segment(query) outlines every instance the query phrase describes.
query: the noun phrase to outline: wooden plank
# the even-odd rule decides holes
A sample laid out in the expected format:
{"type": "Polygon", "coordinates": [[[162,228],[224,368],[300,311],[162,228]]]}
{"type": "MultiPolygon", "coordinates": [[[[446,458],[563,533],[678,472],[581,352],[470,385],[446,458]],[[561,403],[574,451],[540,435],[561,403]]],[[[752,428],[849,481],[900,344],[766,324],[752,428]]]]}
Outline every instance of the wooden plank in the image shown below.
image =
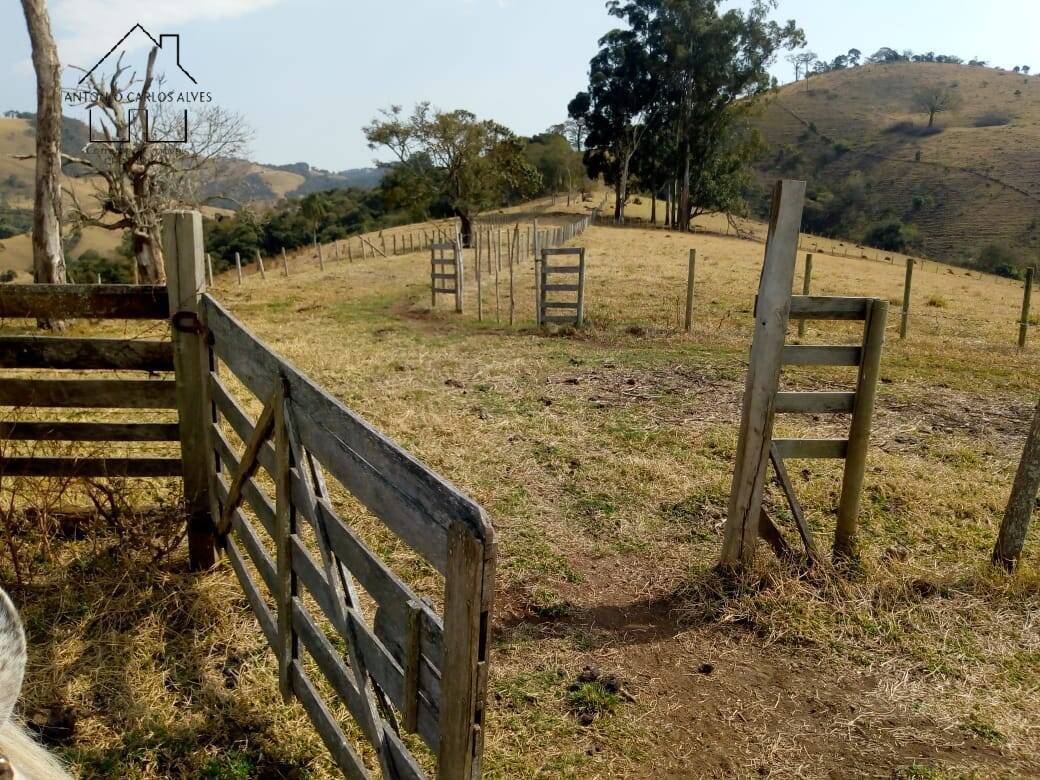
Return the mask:
{"type": "Polygon", "coordinates": [[[0,287],[0,318],[49,318],[66,319],[81,318],[104,319],[168,319],[170,313],[166,287],[162,285],[26,284],[5,284],[0,287]]]}
{"type": "Polygon", "coordinates": [[[542,289],[546,292],[576,292],[580,289],[578,284],[545,284],[542,289]]]}
{"type": "MultiPolygon", "coordinates": [[[[343,662],[340,652],[335,649],[323,632],[319,630],[311,616],[299,598],[293,600],[293,622],[299,632],[303,646],[351,713],[357,718],[363,703],[361,695],[352,682],[350,673],[343,662]]],[[[398,777],[419,780],[426,777],[413,757],[399,740],[391,738],[392,728],[383,720],[382,726],[387,736],[387,742],[398,777]]]]}
{"type": "Polygon", "coordinates": [[[856,392],[780,392],[776,394],[775,409],[776,413],[837,414],[851,413],[854,409],[856,396],[856,392]]]}
{"type": "Polygon", "coordinates": [[[543,308],[547,310],[549,309],[572,310],[578,311],[579,305],[577,302],[561,302],[547,301],[543,303],[543,308]]]}
{"type": "Polygon", "coordinates": [[[2,336],[0,340],[0,368],[44,368],[51,369],[172,371],[174,366],[171,342],[108,338],[79,338],[36,336],[2,336]]]}
{"type": "Polygon", "coordinates": [[[542,266],[542,274],[549,274],[553,273],[558,274],[580,274],[580,266],[542,266]]]}
{"type": "Polygon", "coordinates": [[[228,537],[224,539],[224,548],[228,558],[250,605],[251,609],[259,624],[271,648],[276,647],[277,639],[277,629],[275,621],[256,583],[245,564],[244,560],[240,551],[232,538],[228,537]]]}
{"type": "Polygon", "coordinates": [[[812,296],[791,296],[790,319],[831,320],[864,320],[867,315],[867,308],[870,298],[856,297],[812,296]]]}
{"type": "MultiPolygon", "coordinates": [[[[261,447],[265,443],[273,428],[277,429],[277,415],[280,404],[279,396],[276,390],[275,395],[265,406],[240,459],[229,490],[229,494],[217,523],[217,533],[226,534],[230,519],[230,515],[239,504],[243,484],[252,478],[259,465],[258,457],[261,447]]],[[[278,464],[276,452],[276,470],[278,464]]]]}
{"type": "Polygon", "coordinates": [[[786,497],[796,525],[804,546],[812,562],[819,563],[822,559],[795,491],[775,441],[770,449],[770,457],[778,481],[786,497]]]}
{"type": "Polygon", "coordinates": [[[199,211],[167,211],[162,218],[162,244],[166,263],[168,304],[172,319],[171,337],[175,370],[177,406],[180,425],[181,454],[184,465],[184,507],[186,516],[190,569],[197,571],[211,568],[217,561],[217,542],[214,530],[213,503],[210,488],[215,468],[207,441],[205,426],[212,411],[204,376],[209,369],[210,351],[200,328],[183,328],[180,323],[200,324],[199,298],[206,288],[205,263],[202,218],[199,211]]]}
{"type": "Polygon", "coordinates": [[[98,380],[88,379],[62,380],[26,379],[0,379],[0,406],[86,408],[135,408],[176,409],[176,383],[172,380],[98,380]]]}
{"type": "Polygon", "coordinates": [[[180,458],[75,458],[7,457],[0,461],[0,473],[8,477],[114,477],[156,478],[163,477],[181,477],[182,467],[180,458]]]}
{"type": "Polygon", "coordinates": [[[445,664],[443,674],[443,696],[441,700],[441,740],[438,751],[438,780],[470,780],[481,775],[485,701],[487,680],[490,614],[493,592],[494,548],[475,538],[460,524],[451,529],[449,545],[449,562],[445,588],[445,664]]]}
{"type": "Polygon", "coordinates": [[[786,336],[805,191],[805,182],[788,180],[779,182],[774,192],[769,230],[755,313],[755,328],[743,399],[741,421],[721,559],[723,567],[750,566],[754,560],[758,537],[758,527],[773,427],[774,407],[781,368],[781,355],[786,336]]]}
{"type": "MultiPolygon", "coordinates": [[[[284,700],[288,703],[294,693],[289,669],[298,656],[298,641],[292,625],[291,607],[296,588],[296,579],[292,562],[292,543],[296,535],[296,521],[291,492],[291,457],[286,429],[285,393],[283,385],[277,382],[269,405],[272,410],[274,428],[276,468],[274,477],[276,508],[274,543],[276,554],[276,566],[278,585],[274,593],[277,608],[278,642],[276,650],[279,670],[279,686],[284,700]]],[[[263,429],[259,420],[253,438],[263,429]]]]}
{"type": "Polygon", "coordinates": [[[16,421],[6,422],[0,421],[0,440],[63,441],[155,442],[179,441],[178,423],[145,423],[63,422],[30,422],[16,421]]]}
{"type": "Polygon", "coordinates": [[[844,439],[774,439],[773,444],[776,448],[781,459],[845,459],[848,441],[844,439]]]}
{"type": "Polygon", "coordinates": [[[862,348],[858,346],[814,345],[789,345],[784,347],[782,360],[785,365],[810,366],[859,366],[862,356],[862,348]]]}
{"type": "Polygon", "coordinates": [[[554,316],[544,315],[540,318],[543,323],[547,322],[554,323],[562,323],[577,324],[577,315],[565,316],[554,316]]]}
{"type": "Polygon", "coordinates": [[[439,571],[444,572],[447,559],[447,529],[455,519],[464,523],[477,538],[492,539],[495,534],[482,508],[316,385],[287,362],[273,353],[208,295],[202,298],[217,354],[256,396],[267,397],[277,376],[284,376],[297,409],[297,421],[303,442],[339,482],[412,548],[425,557],[439,571]]]}
{"type": "MultiPolygon", "coordinates": [[[[255,425],[238,401],[233,397],[219,380],[216,374],[210,372],[209,379],[212,400],[216,405],[219,411],[231,426],[235,433],[244,443],[252,439],[255,425]]],[[[274,446],[271,441],[267,440],[261,445],[258,455],[259,464],[266,469],[269,475],[274,476],[275,463],[274,446]]],[[[237,455],[234,462],[238,462],[237,455]]]]}
{"type": "Polygon", "coordinates": [[[331,754],[337,766],[344,775],[352,780],[370,780],[371,776],[365,768],[363,761],[347,740],[337,724],[335,719],[319,696],[312,683],[305,673],[299,660],[294,659],[287,670],[289,683],[297,693],[297,697],[322,740],[331,754]]]}
{"type": "Polygon", "coordinates": [[[434,293],[443,294],[448,294],[455,295],[456,291],[454,287],[450,288],[434,287],[433,290],[434,293]]]}
{"type": "MultiPolygon", "coordinates": [[[[252,479],[243,484],[242,494],[269,535],[273,538],[275,530],[275,509],[274,504],[252,479]]],[[[231,472],[238,467],[238,457],[221,431],[213,426],[214,446],[221,459],[222,464],[226,464],[231,472]]],[[[218,477],[215,486],[222,503],[226,505],[227,501],[227,487],[224,483],[222,478],[218,477]]]]}
{"type": "MultiPolygon", "coordinates": [[[[353,609],[348,609],[347,613],[357,637],[356,649],[363,659],[368,673],[399,710],[403,710],[404,694],[404,671],[383,646],[370,628],[353,609]]],[[[298,540],[293,540],[292,549],[293,568],[303,585],[315,600],[324,615],[335,625],[336,610],[331,601],[331,592],[318,564],[298,540]]],[[[431,748],[436,749],[439,742],[439,714],[438,703],[442,696],[439,678],[431,676],[423,676],[420,672],[420,688],[418,733],[431,748]]]]}
{"type": "Polygon", "coordinates": [[[579,247],[560,247],[556,248],[548,248],[543,251],[543,256],[564,255],[580,255],[583,250],[579,247]]]}

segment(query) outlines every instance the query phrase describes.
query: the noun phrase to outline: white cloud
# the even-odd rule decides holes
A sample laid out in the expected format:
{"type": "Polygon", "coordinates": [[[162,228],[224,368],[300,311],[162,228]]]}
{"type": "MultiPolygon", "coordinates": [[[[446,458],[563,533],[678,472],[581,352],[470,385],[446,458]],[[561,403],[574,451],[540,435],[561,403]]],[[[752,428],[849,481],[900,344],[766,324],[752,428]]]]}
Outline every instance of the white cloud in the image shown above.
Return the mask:
{"type": "Polygon", "coordinates": [[[232,19],[282,2],[282,0],[146,0],[56,0],[50,9],[62,64],[88,67],[136,23],[140,23],[154,35],[179,32],[178,27],[191,22],[232,19]]]}

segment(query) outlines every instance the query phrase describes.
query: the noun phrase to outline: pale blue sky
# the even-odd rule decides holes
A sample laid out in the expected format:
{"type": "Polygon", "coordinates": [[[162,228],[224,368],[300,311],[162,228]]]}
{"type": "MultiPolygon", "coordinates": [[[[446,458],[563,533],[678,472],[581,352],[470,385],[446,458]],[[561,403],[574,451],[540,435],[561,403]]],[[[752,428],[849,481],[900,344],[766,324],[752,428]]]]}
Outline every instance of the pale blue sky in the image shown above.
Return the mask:
{"type": "MultiPolygon", "coordinates": [[[[90,65],[137,21],[154,33],[181,33],[184,63],[219,104],[244,114],[255,131],[251,157],[269,163],[305,162],[335,170],[372,163],[360,129],[381,106],[426,99],[443,108],[463,107],[529,135],[565,118],[566,103],[585,83],[586,69],[599,37],[615,23],[598,0],[148,0],[50,0],[51,11],[63,63],[90,65]]],[[[1040,71],[1040,0],[780,0],[777,18],[794,18],[805,29],[811,49],[827,59],[856,46],[867,55],[882,46],[978,57],[1004,67],[1027,64],[1040,71]]],[[[18,1],[0,0],[0,109],[33,110],[35,101],[28,38],[18,1]]],[[[784,81],[791,79],[791,68],[782,59],[773,70],[784,81]]]]}

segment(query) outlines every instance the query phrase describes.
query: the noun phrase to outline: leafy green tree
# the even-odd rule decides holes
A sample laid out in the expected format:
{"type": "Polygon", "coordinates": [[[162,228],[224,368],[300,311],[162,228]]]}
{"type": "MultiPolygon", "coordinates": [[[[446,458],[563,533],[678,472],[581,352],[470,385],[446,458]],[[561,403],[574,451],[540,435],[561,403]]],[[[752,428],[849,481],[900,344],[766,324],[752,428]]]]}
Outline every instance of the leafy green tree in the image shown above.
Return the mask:
{"type": "Polygon", "coordinates": [[[575,182],[579,182],[585,177],[581,154],[575,149],[559,127],[560,132],[554,132],[554,127],[542,134],[532,137],[524,149],[524,154],[528,161],[540,174],[542,182],[542,192],[545,194],[557,192],[563,187],[572,192],[575,182]]]}
{"type": "Polygon", "coordinates": [[[769,19],[777,0],[752,0],[748,11],[732,10],[719,14],[720,0],[609,0],[608,12],[628,23],[631,33],[625,37],[645,46],[643,61],[649,63],[653,103],[645,109],[646,125],[661,122],[676,133],[675,177],[679,182],[679,229],[688,230],[691,219],[698,213],[730,209],[747,176],[747,167],[756,144],[747,129],[746,114],[755,97],[771,88],[774,82],[768,70],[781,49],[795,50],[805,45],[804,33],[791,21],[781,24],[769,19]]]}
{"type": "MultiPolygon", "coordinates": [[[[591,59],[588,90],[579,93],[568,106],[568,114],[574,121],[583,121],[588,129],[586,139],[585,164],[591,179],[600,176],[615,189],[615,220],[624,223],[624,209],[628,194],[628,182],[633,158],[648,130],[655,122],[653,111],[661,108],[656,99],[658,82],[654,77],[651,47],[644,32],[634,28],[627,30],[614,29],[599,40],[600,51],[591,59]]],[[[614,2],[607,2],[610,13],[615,14],[614,2]]]]}
{"type": "Polygon", "coordinates": [[[432,109],[429,103],[417,104],[410,116],[405,117],[400,106],[392,106],[363,129],[371,149],[388,149],[402,166],[410,166],[417,156],[433,166],[438,176],[429,184],[437,187],[436,194],[448,201],[462,223],[462,232],[467,241],[472,233],[472,222],[481,211],[529,196],[538,190],[538,174],[523,155],[523,144],[508,128],[489,120],[479,120],[470,111],[458,110],[448,112],[432,109]]]}

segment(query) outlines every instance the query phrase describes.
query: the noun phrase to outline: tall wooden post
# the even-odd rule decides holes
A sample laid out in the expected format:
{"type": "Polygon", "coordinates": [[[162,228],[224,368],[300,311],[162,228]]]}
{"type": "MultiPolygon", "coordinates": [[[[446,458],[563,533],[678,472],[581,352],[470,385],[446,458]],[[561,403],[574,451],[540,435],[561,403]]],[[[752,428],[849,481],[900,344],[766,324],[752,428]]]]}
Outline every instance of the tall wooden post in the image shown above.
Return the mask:
{"type": "Polygon", "coordinates": [[[213,285],[213,275],[212,262],[210,253],[206,253],[206,259],[207,281],[209,286],[212,287],[213,285]]]}
{"type": "Polygon", "coordinates": [[[457,237],[454,243],[455,267],[455,292],[456,312],[460,314],[464,312],[464,256],[461,242],[457,237]]]}
{"type": "Polygon", "coordinates": [[[1040,405],[1038,405],[1033,419],[1013,485],[1011,496],[1005,511],[998,538],[992,557],[994,562],[1009,570],[1013,569],[1022,552],[1040,485],[1040,405]]]}
{"type": "Polygon", "coordinates": [[[586,251],[584,247],[580,249],[579,262],[579,271],[577,299],[577,327],[582,328],[584,321],[584,298],[586,265],[586,251]]]}
{"type": "Polygon", "coordinates": [[[284,247],[282,247],[281,252],[283,271],[286,278],[288,278],[289,274],[289,268],[286,253],[284,247]]]}
{"type": "Polygon", "coordinates": [[[235,255],[235,259],[237,274],[238,284],[242,286],[243,280],[241,261],[240,254],[236,250],[235,255]]]}
{"type": "Polygon", "coordinates": [[[1020,348],[1025,348],[1027,342],[1031,302],[1031,295],[1034,277],[1034,269],[1031,267],[1026,270],[1026,276],[1024,292],[1018,344],[1020,348]]]}
{"type": "Polygon", "coordinates": [[[908,332],[910,312],[912,283],[915,261],[911,258],[907,258],[906,263],[906,270],[902,311],[900,326],[900,339],[906,340],[908,332]]]}
{"type": "Polygon", "coordinates": [[[321,271],[325,271],[325,267],[322,244],[317,244],[318,254],[319,267],[321,271]]]}
{"type": "Polygon", "coordinates": [[[841,494],[839,502],[834,545],[834,555],[836,559],[851,559],[855,553],[855,539],[871,429],[887,319],[888,301],[876,299],[869,304],[862,347],[862,355],[846,454],[841,494]]]}
{"type": "MultiPolygon", "coordinates": [[[[813,254],[807,253],[805,259],[805,267],[803,281],[803,290],[802,295],[809,296],[811,292],[811,287],[813,267],[813,254]]],[[[799,339],[804,339],[806,334],[806,318],[801,318],[798,323],[798,335],[799,339]]]]}
{"type": "Polygon", "coordinates": [[[255,249],[256,258],[257,262],[262,279],[266,279],[266,273],[262,257],[259,249],[255,249]]]}
{"type": "Polygon", "coordinates": [[[753,562],[759,534],[759,522],[773,426],[774,411],[789,317],[791,295],[806,185],[803,181],[786,180],[779,183],[774,192],[769,230],[759,292],[755,310],[755,327],[745,388],[721,562],[726,567],[747,566],[753,562]]]}
{"type": "Polygon", "coordinates": [[[695,273],[696,255],[696,249],[691,248],[689,252],[688,273],[686,297],[685,332],[692,333],[695,273]]]}
{"type": "Polygon", "coordinates": [[[192,326],[199,323],[199,302],[206,289],[204,262],[202,219],[198,211],[172,211],[164,214],[162,239],[166,265],[167,285],[172,326],[171,335],[173,348],[187,528],[190,568],[195,571],[209,568],[216,562],[217,548],[211,509],[210,460],[213,454],[208,442],[207,427],[211,419],[207,374],[211,367],[209,349],[201,329],[192,326]]]}

